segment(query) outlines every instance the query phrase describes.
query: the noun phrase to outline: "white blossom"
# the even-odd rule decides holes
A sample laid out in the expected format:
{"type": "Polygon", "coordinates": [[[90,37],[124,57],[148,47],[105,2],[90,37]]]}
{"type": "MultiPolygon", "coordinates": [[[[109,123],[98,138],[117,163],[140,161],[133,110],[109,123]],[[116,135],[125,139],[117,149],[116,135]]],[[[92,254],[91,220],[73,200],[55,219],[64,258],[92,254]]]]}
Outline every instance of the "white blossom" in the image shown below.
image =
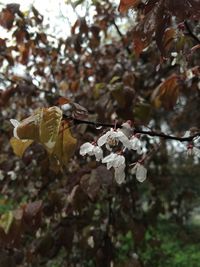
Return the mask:
{"type": "Polygon", "coordinates": [[[94,248],[94,244],[95,245],[93,236],[90,236],[87,240],[88,245],[92,248],[94,248]]]}
{"type": "Polygon", "coordinates": [[[189,130],[187,131],[186,131],[184,135],[181,137],[184,138],[190,137],[191,133],[191,131],[189,130]]]}
{"type": "Polygon", "coordinates": [[[125,178],[125,171],[124,173],[125,165],[125,157],[123,155],[119,155],[115,153],[114,153],[109,154],[109,155],[102,159],[102,163],[106,163],[107,165],[107,169],[111,169],[109,168],[113,167],[115,171],[115,179],[118,184],[120,184],[124,182],[125,178]]]}
{"type": "Polygon", "coordinates": [[[127,121],[121,125],[121,129],[118,130],[122,132],[126,135],[124,136],[127,136],[129,138],[132,134],[133,130],[132,125],[131,127],[132,122],[129,120],[127,121]]]}
{"type": "Polygon", "coordinates": [[[16,181],[17,176],[15,172],[14,171],[10,171],[6,174],[10,176],[10,179],[14,181],[15,179],[16,181]]]}
{"type": "Polygon", "coordinates": [[[121,167],[115,167],[115,179],[118,184],[122,184],[125,180],[125,173],[124,168],[125,170],[125,164],[121,165],[119,166],[121,167]]]}
{"type": "Polygon", "coordinates": [[[139,162],[137,162],[133,168],[132,167],[131,173],[136,175],[136,179],[140,182],[144,182],[142,181],[146,180],[147,174],[147,170],[144,166],[144,165],[139,162]]]}
{"type": "Polygon", "coordinates": [[[100,161],[103,157],[103,152],[101,148],[99,146],[91,144],[92,143],[87,142],[83,144],[80,148],[80,153],[83,157],[84,156],[87,154],[90,156],[95,156],[97,161],[100,161]]]}
{"type": "Polygon", "coordinates": [[[142,154],[142,144],[139,138],[135,136],[132,136],[131,140],[130,138],[130,149],[135,150],[136,150],[138,154],[142,154]]]}
{"type": "Polygon", "coordinates": [[[20,139],[17,134],[17,129],[20,124],[20,122],[18,120],[14,119],[10,119],[11,124],[14,126],[13,132],[13,136],[18,139],[20,139]]]}
{"type": "Polygon", "coordinates": [[[100,147],[104,145],[105,144],[107,144],[109,149],[109,146],[117,145],[119,141],[126,147],[128,148],[130,145],[128,137],[119,129],[117,130],[115,130],[112,128],[108,131],[98,139],[97,143],[100,147]]]}

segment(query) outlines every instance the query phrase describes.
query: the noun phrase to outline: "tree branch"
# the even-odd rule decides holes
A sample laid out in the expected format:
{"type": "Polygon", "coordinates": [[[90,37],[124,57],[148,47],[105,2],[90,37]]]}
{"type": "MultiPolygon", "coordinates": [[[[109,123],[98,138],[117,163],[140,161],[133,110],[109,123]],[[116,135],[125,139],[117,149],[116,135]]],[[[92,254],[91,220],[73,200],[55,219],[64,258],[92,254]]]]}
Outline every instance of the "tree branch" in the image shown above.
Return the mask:
{"type": "MultiPolygon", "coordinates": [[[[124,41],[123,37],[124,37],[119,28],[115,21],[113,19],[113,22],[112,22],[115,28],[123,43],[124,43],[124,41]]],[[[128,46],[125,47],[125,48],[128,54],[131,55],[132,53],[128,46]]]]}
{"type": "MultiPolygon", "coordinates": [[[[200,132],[198,132],[188,137],[181,137],[165,134],[161,132],[151,131],[142,130],[133,127],[133,130],[134,134],[142,134],[154,137],[160,137],[164,139],[180,141],[181,142],[189,142],[193,141],[193,139],[199,136],[200,136],[200,132]]],[[[117,124],[115,125],[110,123],[106,123],[96,122],[84,120],[74,118],[69,116],[63,115],[63,119],[66,120],[71,120],[75,123],[73,124],[86,124],[91,125],[95,127],[101,127],[110,128],[114,128],[115,126],[118,128],[122,128],[122,126],[121,124],[117,124]]]]}

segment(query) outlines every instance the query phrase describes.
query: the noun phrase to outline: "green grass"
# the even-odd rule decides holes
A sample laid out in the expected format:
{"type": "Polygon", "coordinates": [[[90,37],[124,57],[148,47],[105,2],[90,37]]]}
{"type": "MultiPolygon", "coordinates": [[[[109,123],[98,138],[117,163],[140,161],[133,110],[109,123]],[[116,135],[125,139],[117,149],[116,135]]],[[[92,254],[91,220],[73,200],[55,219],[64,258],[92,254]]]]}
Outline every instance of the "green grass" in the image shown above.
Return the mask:
{"type": "MultiPolygon", "coordinates": [[[[148,267],[196,267],[200,266],[200,226],[196,226],[190,225],[184,228],[179,226],[174,223],[161,220],[156,227],[149,229],[146,233],[142,246],[138,248],[138,253],[139,257],[145,265],[143,266],[148,267]]],[[[122,262],[126,262],[130,257],[131,253],[134,253],[134,239],[131,233],[129,232],[125,235],[120,237],[120,242],[121,244],[118,250],[118,260],[122,262]]]]}

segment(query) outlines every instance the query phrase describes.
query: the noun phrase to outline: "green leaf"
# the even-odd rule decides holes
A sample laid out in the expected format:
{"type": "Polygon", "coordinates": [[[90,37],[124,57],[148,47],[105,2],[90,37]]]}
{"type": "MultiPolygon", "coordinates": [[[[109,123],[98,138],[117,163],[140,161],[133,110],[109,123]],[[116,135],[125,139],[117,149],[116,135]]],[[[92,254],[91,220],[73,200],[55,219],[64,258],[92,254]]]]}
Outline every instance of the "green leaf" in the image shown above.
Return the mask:
{"type": "Polygon", "coordinates": [[[13,221],[13,217],[14,219],[12,211],[10,211],[6,213],[1,216],[0,221],[0,227],[3,229],[6,234],[8,234],[9,231],[13,221]]]}

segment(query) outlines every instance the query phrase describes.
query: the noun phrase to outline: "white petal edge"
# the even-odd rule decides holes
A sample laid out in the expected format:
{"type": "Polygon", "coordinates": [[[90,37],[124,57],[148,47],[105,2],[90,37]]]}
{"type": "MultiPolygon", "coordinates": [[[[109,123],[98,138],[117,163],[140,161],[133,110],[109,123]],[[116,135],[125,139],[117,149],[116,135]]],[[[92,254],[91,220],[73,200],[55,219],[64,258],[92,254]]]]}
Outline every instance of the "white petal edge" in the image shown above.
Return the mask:
{"type": "Polygon", "coordinates": [[[98,146],[94,146],[93,151],[97,161],[100,161],[103,157],[103,150],[99,147],[98,146]]]}
{"type": "Polygon", "coordinates": [[[124,168],[125,170],[125,165],[126,164],[122,165],[118,168],[115,168],[115,179],[118,184],[122,184],[125,180],[125,175],[124,168]]]}
{"type": "Polygon", "coordinates": [[[98,146],[100,146],[100,147],[104,145],[107,141],[107,139],[111,133],[111,131],[109,131],[107,132],[99,138],[97,142],[98,146]]]}
{"type": "Polygon", "coordinates": [[[92,152],[94,145],[90,144],[92,143],[87,142],[85,143],[82,145],[81,144],[80,151],[80,155],[84,156],[89,153],[92,152]]]}
{"type": "Polygon", "coordinates": [[[136,172],[136,179],[140,182],[144,182],[146,179],[147,174],[147,170],[142,164],[138,164],[136,172]]]}
{"type": "Polygon", "coordinates": [[[10,119],[11,124],[14,126],[13,132],[13,136],[18,139],[20,139],[18,135],[17,134],[17,128],[20,124],[20,122],[18,120],[14,119],[10,119]]]}

